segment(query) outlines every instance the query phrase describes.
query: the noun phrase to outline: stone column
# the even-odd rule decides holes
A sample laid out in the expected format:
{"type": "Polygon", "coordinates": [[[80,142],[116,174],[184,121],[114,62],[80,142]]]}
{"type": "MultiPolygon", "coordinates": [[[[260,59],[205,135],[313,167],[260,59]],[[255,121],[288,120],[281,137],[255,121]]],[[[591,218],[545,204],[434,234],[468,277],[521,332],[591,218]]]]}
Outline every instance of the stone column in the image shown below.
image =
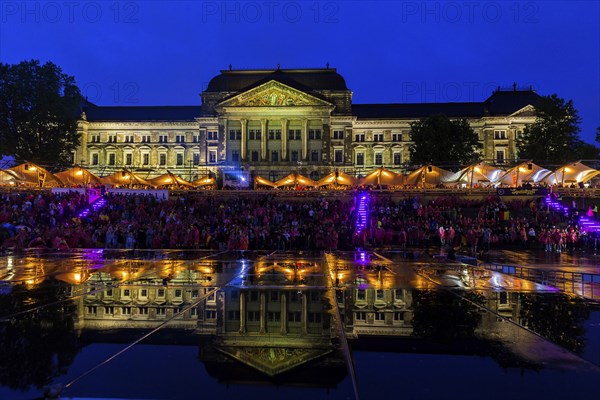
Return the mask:
{"type": "Polygon", "coordinates": [[[324,165],[329,164],[333,160],[331,152],[331,140],[330,125],[328,124],[328,120],[324,118],[322,121],[322,149],[321,164],[324,165]]]}
{"type": "Polygon", "coordinates": [[[280,312],[281,316],[280,321],[280,333],[283,335],[287,334],[287,310],[286,295],[282,292],[280,299],[280,307],[281,305],[280,312]]]}
{"type": "Polygon", "coordinates": [[[241,134],[240,155],[240,161],[246,161],[247,145],[247,124],[248,120],[246,119],[242,119],[240,120],[241,126],[241,134]]]}
{"type": "Polygon", "coordinates": [[[260,298],[260,333],[265,333],[266,331],[266,300],[265,293],[261,291],[260,298]]]}
{"type": "Polygon", "coordinates": [[[301,136],[302,140],[302,161],[306,161],[307,160],[308,150],[308,119],[303,119],[302,122],[302,132],[301,136]]]}
{"type": "Polygon", "coordinates": [[[261,119],[261,161],[266,161],[267,157],[267,137],[268,121],[265,119],[261,119]]]}
{"type": "Polygon", "coordinates": [[[287,151],[287,145],[288,137],[287,133],[288,121],[287,119],[281,119],[282,140],[281,149],[282,154],[281,159],[282,161],[286,161],[288,160],[287,151]]]}
{"type": "Polygon", "coordinates": [[[303,291],[302,296],[302,332],[303,334],[307,334],[308,330],[308,308],[307,293],[303,291]]]}
{"type": "Polygon", "coordinates": [[[81,143],[81,154],[76,153],[74,162],[78,165],[83,161],[88,167],[91,165],[91,160],[89,159],[88,148],[89,135],[88,132],[89,122],[85,121],[79,121],[77,130],[80,137],[81,143]]]}
{"type": "Polygon", "coordinates": [[[224,119],[222,124],[223,128],[223,140],[218,140],[216,163],[218,163],[220,158],[219,154],[221,153],[226,154],[227,143],[228,139],[228,120],[224,119]]]}
{"type": "Polygon", "coordinates": [[[246,300],[245,291],[240,291],[240,295],[239,299],[240,303],[240,322],[239,333],[242,334],[246,333],[246,314],[245,316],[246,308],[246,300]]]}

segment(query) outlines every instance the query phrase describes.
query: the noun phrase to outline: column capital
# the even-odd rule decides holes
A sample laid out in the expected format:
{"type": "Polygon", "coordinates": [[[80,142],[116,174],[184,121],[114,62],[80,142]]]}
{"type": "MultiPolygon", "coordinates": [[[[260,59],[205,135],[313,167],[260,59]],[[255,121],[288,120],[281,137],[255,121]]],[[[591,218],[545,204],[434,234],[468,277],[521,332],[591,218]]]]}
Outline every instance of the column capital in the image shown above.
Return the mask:
{"type": "Polygon", "coordinates": [[[248,119],[244,118],[243,118],[239,120],[242,125],[246,125],[248,121],[248,119]]]}

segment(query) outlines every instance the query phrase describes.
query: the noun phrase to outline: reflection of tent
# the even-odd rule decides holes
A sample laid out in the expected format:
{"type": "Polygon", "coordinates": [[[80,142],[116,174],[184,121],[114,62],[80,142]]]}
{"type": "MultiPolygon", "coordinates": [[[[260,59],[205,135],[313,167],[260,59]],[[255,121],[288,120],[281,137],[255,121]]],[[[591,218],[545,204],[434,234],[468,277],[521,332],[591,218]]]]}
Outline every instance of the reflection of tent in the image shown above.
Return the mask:
{"type": "Polygon", "coordinates": [[[275,182],[274,187],[291,186],[316,187],[316,182],[309,178],[296,173],[292,173],[287,176],[275,182]]]}
{"type": "Polygon", "coordinates": [[[469,187],[473,187],[475,185],[482,185],[486,186],[496,181],[504,172],[503,170],[493,166],[484,162],[473,164],[455,173],[443,180],[443,184],[465,184],[469,187]]]}
{"type": "Polygon", "coordinates": [[[269,180],[259,176],[254,177],[255,187],[261,186],[274,187],[275,187],[274,183],[269,180]]]}
{"type": "Polygon", "coordinates": [[[166,186],[178,186],[195,187],[191,183],[178,176],[174,174],[167,170],[167,173],[151,179],[150,180],[153,186],[159,187],[166,186]]]}
{"type": "Polygon", "coordinates": [[[427,185],[433,186],[441,184],[447,181],[452,177],[453,173],[450,171],[437,167],[433,165],[426,165],[410,173],[406,178],[406,184],[410,185],[421,186],[421,187],[427,185]]]}
{"type": "Polygon", "coordinates": [[[206,176],[205,177],[197,179],[190,183],[195,187],[214,186],[216,185],[216,179],[212,177],[206,176]]]}
{"type": "Polygon", "coordinates": [[[552,172],[530,161],[528,161],[517,165],[509,169],[495,182],[507,186],[519,186],[526,182],[538,183],[552,172]]]}
{"type": "Polygon", "coordinates": [[[155,187],[151,182],[140,177],[134,173],[130,171],[122,170],[124,171],[117,172],[112,175],[100,178],[102,183],[114,186],[127,186],[134,185],[150,187],[155,187]]]}
{"type": "Polygon", "coordinates": [[[360,184],[365,185],[404,185],[404,177],[394,172],[381,167],[370,173],[365,177],[360,180],[360,184]]]}
{"type": "Polygon", "coordinates": [[[72,186],[94,184],[101,184],[100,178],[86,169],[81,167],[74,167],[64,171],[55,174],[65,185],[72,186]]]}
{"type": "Polygon", "coordinates": [[[566,165],[558,169],[554,172],[547,174],[543,179],[546,183],[559,185],[575,183],[584,183],[597,176],[600,175],[600,171],[587,166],[579,162],[566,165]]]}
{"type": "Polygon", "coordinates": [[[318,187],[331,185],[336,186],[353,186],[357,180],[355,178],[343,172],[335,171],[324,177],[320,179],[317,183],[318,187]]]}
{"type": "Polygon", "coordinates": [[[61,180],[54,175],[38,165],[28,162],[27,162],[17,166],[9,168],[10,171],[13,171],[15,176],[24,183],[31,186],[40,187],[58,187],[63,186],[61,180]]]}

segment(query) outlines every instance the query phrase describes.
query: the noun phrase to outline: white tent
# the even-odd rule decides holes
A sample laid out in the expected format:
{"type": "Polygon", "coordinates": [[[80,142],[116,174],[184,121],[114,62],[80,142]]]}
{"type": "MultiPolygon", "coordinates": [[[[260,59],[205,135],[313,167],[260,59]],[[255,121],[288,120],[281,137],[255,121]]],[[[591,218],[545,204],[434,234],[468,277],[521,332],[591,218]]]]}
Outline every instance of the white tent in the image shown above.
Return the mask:
{"type": "Polygon", "coordinates": [[[562,186],[566,185],[584,183],[599,175],[600,175],[600,171],[587,166],[580,162],[570,164],[566,165],[547,175],[543,180],[549,184],[562,186]]]}
{"type": "Polygon", "coordinates": [[[528,161],[517,165],[507,170],[495,183],[505,186],[510,186],[515,187],[520,186],[524,183],[540,183],[545,177],[551,173],[551,171],[540,166],[530,161],[528,161]]]}
{"type": "Polygon", "coordinates": [[[470,187],[477,186],[475,185],[487,186],[493,183],[501,177],[504,172],[505,171],[501,169],[484,162],[480,162],[471,165],[453,174],[445,179],[442,179],[442,183],[447,184],[458,184],[456,185],[464,184],[470,187]]]}

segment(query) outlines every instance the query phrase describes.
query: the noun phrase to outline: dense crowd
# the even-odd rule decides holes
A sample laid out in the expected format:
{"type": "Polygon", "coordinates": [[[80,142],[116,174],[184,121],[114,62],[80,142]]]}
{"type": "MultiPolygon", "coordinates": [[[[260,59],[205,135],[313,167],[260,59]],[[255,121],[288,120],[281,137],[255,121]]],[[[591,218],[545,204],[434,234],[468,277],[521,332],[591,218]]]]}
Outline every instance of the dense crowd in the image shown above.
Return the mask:
{"type": "Polygon", "coordinates": [[[430,198],[410,198],[394,199],[388,194],[371,194],[368,226],[360,231],[355,230],[356,206],[353,196],[314,197],[278,196],[267,193],[224,197],[195,193],[190,193],[162,201],[148,195],[106,195],[107,205],[98,212],[80,218],[80,212],[87,207],[87,196],[73,192],[66,194],[15,191],[2,194],[0,206],[0,242],[3,248],[130,248],[157,249],[164,248],[238,250],[259,249],[286,250],[350,250],[354,248],[421,248],[427,251],[433,245],[449,249],[461,248],[474,254],[495,247],[543,248],[547,251],[560,252],[598,243],[597,238],[591,238],[578,226],[578,211],[574,209],[567,215],[551,212],[542,199],[504,202],[497,196],[474,200],[453,196],[430,198]]]}

